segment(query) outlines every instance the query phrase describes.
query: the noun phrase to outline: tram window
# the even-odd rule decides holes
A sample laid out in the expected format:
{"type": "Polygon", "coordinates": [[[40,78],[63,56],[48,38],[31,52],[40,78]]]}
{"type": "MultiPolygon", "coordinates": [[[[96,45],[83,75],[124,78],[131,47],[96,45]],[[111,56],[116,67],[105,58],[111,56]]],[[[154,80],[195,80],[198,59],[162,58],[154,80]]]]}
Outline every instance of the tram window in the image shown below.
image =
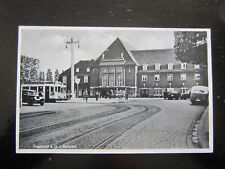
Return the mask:
{"type": "Polygon", "coordinates": [[[60,92],[60,87],[58,87],[58,92],[60,92]]]}
{"type": "Polygon", "coordinates": [[[38,89],[39,92],[43,92],[43,86],[39,86],[38,89]]]}
{"type": "Polygon", "coordinates": [[[52,93],[54,89],[52,88],[54,87],[51,87],[51,91],[52,93]]]}
{"type": "Polygon", "coordinates": [[[23,89],[29,89],[29,87],[23,87],[23,89]]]}
{"type": "Polygon", "coordinates": [[[55,91],[57,92],[57,87],[55,87],[55,91]]]}
{"type": "Polygon", "coordinates": [[[37,87],[31,87],[31,90],[33,90],[37,91],[37,87]]]}

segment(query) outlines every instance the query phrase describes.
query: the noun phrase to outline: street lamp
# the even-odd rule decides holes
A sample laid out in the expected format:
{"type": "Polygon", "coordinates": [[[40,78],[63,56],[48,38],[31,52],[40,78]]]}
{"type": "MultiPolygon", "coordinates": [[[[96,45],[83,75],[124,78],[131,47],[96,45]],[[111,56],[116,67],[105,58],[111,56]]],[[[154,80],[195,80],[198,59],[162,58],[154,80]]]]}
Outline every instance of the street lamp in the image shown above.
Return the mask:
{"type": "Polygon", "coordinates": [[[66,42],[66,49],[68,44],[69,45],[71,46],[71,94],[73,98],[74,96],[74,46],[73,48],[74,44],[78,44],[78,49],[79,47],[79,41],[74,41],[72,37],[71,40],[66,42]]]}

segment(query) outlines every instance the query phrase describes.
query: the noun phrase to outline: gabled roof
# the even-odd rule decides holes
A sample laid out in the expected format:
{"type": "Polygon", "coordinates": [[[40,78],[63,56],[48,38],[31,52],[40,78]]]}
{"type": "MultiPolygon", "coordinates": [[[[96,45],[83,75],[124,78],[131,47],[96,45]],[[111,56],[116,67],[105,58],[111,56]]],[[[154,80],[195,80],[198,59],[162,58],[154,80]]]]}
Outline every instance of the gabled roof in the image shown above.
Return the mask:
{"type": "Polygon", "coordinates": [[[112,60],[121,59],[121,53],[123,53],[124,60],[126,61],[125,64],[137,64],[137,62],[134,57],[132,53],[130,51],[126,46],[126,45],[122,43],[122,41],[118,38],[116,38],[110,46],[97,58],[94,65],[98,65],[102,59],[102,55],[104,54],[104,60],[112,60]]]}
{"type": "Polygon", "coordinates": [[[176,55],[174,49],[159,49],[155,50],[137,50],[131,51],[131,52],[138,63],[140,65],[146,64],[150,65],[154,65],[154,64],[158,63],[162,65],[170,63],[172,63],[176,64],[181,63],[180,61],[176,60],[176,55]]]}

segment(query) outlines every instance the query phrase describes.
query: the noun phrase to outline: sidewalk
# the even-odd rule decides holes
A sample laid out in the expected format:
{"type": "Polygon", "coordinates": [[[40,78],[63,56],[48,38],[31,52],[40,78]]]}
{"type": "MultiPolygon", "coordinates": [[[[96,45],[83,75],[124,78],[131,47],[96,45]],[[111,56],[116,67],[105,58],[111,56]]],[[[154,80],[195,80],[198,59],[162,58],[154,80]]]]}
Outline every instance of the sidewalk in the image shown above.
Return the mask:
{"type": "MultiPolygon", "coordinates": [[[[163,100],[163,98],[130,98],[127,100],[124,98],[118,99],[120,98],[110,98],[112,99],[106,98],[99,98],[97,102],[95,98],[88,98],[88,99],[87,103],[102,103],[100,104],[105,103],[122,103],[133,102],[137,100],[145,100],[156,99],[154,100],[158,99],[163,100]]],[[[86,100],[83,98],[71,98],[71,99],[64,101],[66,100],[62,101],[58,101],[56,102],[63,103],[86,103],[86,100]]]]}
{"type": "Polygon", "coordinates": [[[120,98],[110,98],[112,99],[106,98],[107,99],[103,98],[99,98],[97,102],[95,98],[88,98],[87,102],[86,101],[84,98],[71,98],[71,99],[64,101],[58,101],[56,102],[62,103],[97,103],[95,104],[100,103],[124,103],[129,102],[123,98],[119,99],[120,98]]]}
{"type": "Polygon", "coordinates": [[[199,121],[198,132],[199,146],[202,148],[209,148],[209,123],[208,106],[202,115],[199,121]]]}

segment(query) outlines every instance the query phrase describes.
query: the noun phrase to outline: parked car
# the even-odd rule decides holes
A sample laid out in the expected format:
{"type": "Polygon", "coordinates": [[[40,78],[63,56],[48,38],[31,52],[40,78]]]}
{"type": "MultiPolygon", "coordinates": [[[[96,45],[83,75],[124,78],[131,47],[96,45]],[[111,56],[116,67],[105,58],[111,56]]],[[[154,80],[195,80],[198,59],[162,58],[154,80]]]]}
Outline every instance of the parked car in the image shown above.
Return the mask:
{"type": "Polygon", "coordinates": [[[26,89],[22,90],[22,102],[27,103],[31,106],[35,103],[37,103],[41,105],[44,105],[45,100],[42,93],[38,93],[34,90],[31,90],[26,89]]]}
{"type": "Polygon", "coordinates": [[[204,86],[195,86],[193,87],[192,87],[190,96],[190,100],[192,104],[196,104],[200,103],[207,104],[208,102],[208,87],[204,86]]]}
{"type": "Polygon", "coordinates": [[[179,98],[186,100],[188,98],[190,98],[190,90],[188,90],[184,93],[180,95],[182,96],[179,98]]]}
{"type": "Polygon", "coordinates": [[[180,95],[181,96],[179,92],[175,91],[171,91],[169,92],[164,92],[164,99],[167,100],[165,99],[171,100],[176,99],[176,100],[180,99],[180,95]]]}

